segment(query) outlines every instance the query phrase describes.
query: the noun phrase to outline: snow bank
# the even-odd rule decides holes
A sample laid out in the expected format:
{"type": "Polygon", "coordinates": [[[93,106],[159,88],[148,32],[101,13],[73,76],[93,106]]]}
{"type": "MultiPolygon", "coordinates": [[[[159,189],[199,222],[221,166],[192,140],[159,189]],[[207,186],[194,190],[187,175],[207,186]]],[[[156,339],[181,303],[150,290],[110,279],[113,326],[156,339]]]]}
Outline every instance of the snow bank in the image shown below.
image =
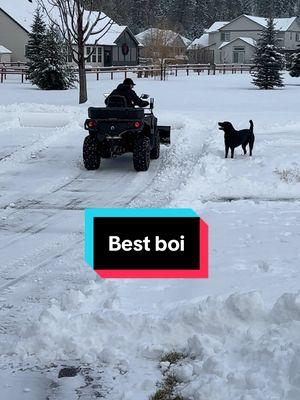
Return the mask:
{"type": "MultiPolygon", "coordinates": [[[[178,389],[185,398],[215,400],[239,399],[248,400],[282,399],[297,400],[300,395],[300,294],[286,294],[279,298],[271,310],[266,307],[259,293],[233,294],[226,299],[210,297],[194,304],[182,304],[169,311],[162,318],[140,313],[127,314],[122,309],[122,303],[117,294],[117,285],[110,282],[93,283],[81,291],[70,290],[60,301],[53,300],[50,306],[42,312],[38,320],[21,333],[20,339],[13,349],[14,360],[35,362],[44,365],[51,362],[77,360],[90,363],[99,362],[122,365],[129,369],[136,359],[151,360],[157,362],[163,353],[174,349],[186,352],[188,358],[172,368],[181,383],[178,389]]],[[[8,353],[7,349],[1,348],[2,352],[8,353]]]]}
{"type": "Polygon", "coordinates": [[[253,158],[243,156],[241,147],[235,150],[235,160],[224,159],[224,141],[223,137],[216,128],[208,137],[203,147],[202,157],[200,157],[187,181],[177,192],[172,194],[173,201],[172,206],[187,206],[197,208],[201,202],[224,200],[255,199],[275,200],[279,199],[286,200],[300,199],[300,181],[299,142],[295,137],[294,132],[299,131],[300,127],[299,123],[289,127],[288,132],[286,126],[263,127],[261,131],[256,130],[256,141],[253,158]]]}

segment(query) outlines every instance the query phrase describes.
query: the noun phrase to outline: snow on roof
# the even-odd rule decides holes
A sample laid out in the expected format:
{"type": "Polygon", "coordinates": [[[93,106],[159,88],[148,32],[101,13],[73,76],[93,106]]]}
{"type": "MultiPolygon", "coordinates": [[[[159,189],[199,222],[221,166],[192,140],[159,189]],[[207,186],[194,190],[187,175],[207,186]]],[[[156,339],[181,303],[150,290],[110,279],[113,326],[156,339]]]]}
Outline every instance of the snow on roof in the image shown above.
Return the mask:
{"type": "Polygon", "coordinates": [[[254,47],[256,47],[256,41],[254,39],[246,37],[238,37],[229,42],[223,42],[219,48],[220,49],[221,49],[234,42],[238,40],[241,40],[254,47]]]}
{"type": "Polygon", "coordinates": [[[0,54],[12,54],[12,52],[6,48],[4,46],[0,45],[0,54]]]}
{"type": "MultiPolygon", "coordinates": [[[[289,18],[274,18],[275,29],[279,31],[287,31],[292,24],[297,18],[298,17],[293,17],[289,18]]],[[[258,17],[245,14],[235,19],[241,18],[243,16],[262,26],[266,28],[268,23],[268,19],[263,17],[258,17]]],[[[228,23],[229,25],[232,21],[228,23]]]]}
{"type": "MultiPolygon", "coordinates": [[[[35,10],[37,6],[36,0],[32,0],[32,3],[28,0],[0,0],[0,7],[12,18],[20,25],[29,32],[31,30],[31,26],[33,22],[33,17],[35,10]]],[[[115,42],[127,27],[125,26],[121,26],[113,22],[112,26],[98,42],[99,45],[115,45],[115,42]]],[[[102,20],[98,22],[94,29],[95,32],[100,30],[105,27],[110,20],[104,13],[101,13],[102,20]]],[[[91,19],[91,25],[97,18],[99,13],[96,11],[91,13],[90,17],[91,19]]],[[[87,44],[93,44],[97,35],[92,35],[89,39],[87,44]]],[[[51,15],[59,14],[54,10],[51,13],[51,15]]],[[[86,19],[89,14],[90,13],[86,11],[85,15],[86,19]]]]}
{"type": "Polygon", "coordinates": [[[187,47],[191,42],[191,40],[171,30],[165,30],[157,28],[148,28],[148,29],[142,32],[141,32],[135,36],[138,41],[142,43],[146,38],[147,37],[162,34],[166,35],[166,39],[168,39],[169,44],[172,45],[173,41],[179,36],[187,47]]]}
{"type": "Polygon", "coordinates": [[[200,38],[196,38],[189,46],[188,49],[198,48],[207,47],[209,44],[209,35],[208,33],[204,33],[200,38]]]}
{"type": "MultiPolygon", "coordinates": [[[[110,28],[98,42],[98,45],[102,45],[113,46],[117,44],[115,43],[119,36],[123,33],[126,28],[127,30],[127,26],[121,26],[115,23],[113,23],[113,24],[110,28]]],[[[96,36],[90,36],[90,37],[87,43],[88,45],[94,44],[96,36]]],[[[97,27],[99,26],[98,24],[97,27]]]]}
{"type": "Polygon", "coordinates": [[[211,33],[216,32],[224,26],[228,24],[229,22],[222,21],[218,21],[216,22],[209,28],[204,31],[207,33],[211,33]]]}

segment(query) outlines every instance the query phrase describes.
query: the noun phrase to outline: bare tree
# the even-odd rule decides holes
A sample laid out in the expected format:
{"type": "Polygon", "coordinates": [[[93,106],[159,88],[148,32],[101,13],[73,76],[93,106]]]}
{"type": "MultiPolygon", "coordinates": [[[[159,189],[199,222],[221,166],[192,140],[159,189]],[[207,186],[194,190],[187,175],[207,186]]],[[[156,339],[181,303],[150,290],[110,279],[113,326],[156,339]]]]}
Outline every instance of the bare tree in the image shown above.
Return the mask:
{"type": "Polygon", "coordinates": [[[142,40],[143,47],[142,51],[143,57],[150,58],[160,65],[161,73],[161,79],[163,79],[163,70],[166,63],[171,61],[175,62],[181,59],[185,59],[186,55],[186,46],[179,34],[171,30],[166,27],[165,29],[159,28],[151,28],[144,36],[142,40]]]}
{"type": "Polygon", "coordinates": [[[87,85],[85,64],[87,59],[92,55],[95,50],[95,46],[99,43],[100,39],[107,33],[113,24],[113,21],[100,11],[93,11],[92,6],[92,0],[87,0],[83,2],[82,0],[37,0],[38,5],[42,8],[50,21],[59,28],[65,40],[74,62],[78,66],[79,78],[79,104],[87,102],[87,85]],[[89,54],[85,54],[85,46],[92,41],[92,50],[89,54]]]}

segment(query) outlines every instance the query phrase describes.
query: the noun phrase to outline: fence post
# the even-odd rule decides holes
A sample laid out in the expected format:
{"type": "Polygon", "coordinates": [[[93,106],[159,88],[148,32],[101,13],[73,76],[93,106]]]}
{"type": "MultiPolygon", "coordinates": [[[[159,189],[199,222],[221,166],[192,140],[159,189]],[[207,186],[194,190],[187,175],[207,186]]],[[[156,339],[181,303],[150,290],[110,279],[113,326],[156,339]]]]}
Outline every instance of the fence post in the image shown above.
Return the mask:
{"type": "Polygon", "coordinates": [[[125,80],[127,77],[127,69],[125,69],[125,80]]]}
{"type": "Polygon", "coordinates": [[[3,72],[1,70],[1,83],[3,83],[3,72]]]}
{"type": "Polygon", "coordinates": [[[175,75],[177,78],[178,74],[178,67],[176,64],[175,69],[175,75]]]}
{"type": "Polygon", "coordinates": [[[113,80],[113,71],[111,71],[111,80],[113,80]]]}

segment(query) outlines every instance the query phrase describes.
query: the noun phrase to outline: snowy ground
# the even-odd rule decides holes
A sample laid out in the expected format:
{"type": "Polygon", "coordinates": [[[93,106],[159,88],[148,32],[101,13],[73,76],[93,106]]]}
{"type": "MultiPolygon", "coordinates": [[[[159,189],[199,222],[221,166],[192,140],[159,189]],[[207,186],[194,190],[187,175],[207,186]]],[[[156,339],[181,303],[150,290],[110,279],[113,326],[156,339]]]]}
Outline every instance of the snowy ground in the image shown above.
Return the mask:
{"type": "MultiPolygon", "coordinates": [[[[286,76],[286,89],[267,92],[253,89],[248,75],[170,77],[168,81],[138,80],[137,91],[149,93],[156,98],[156,112],[162,124],[171,124],[173,128],[173,145],[163,150],[161,160],[153,162],[148,173],[135,173],[129,156],[104,161],[99,172],[84,171],[81,159],[81,147],[84,135],[82,124],[86,116],[87,105],[77,106],[77,90],[65,92],[43,92],[11,80],[0,87],[0,363],[0,399],[93,399],[103,395],[110,400],[143,400],[153,394],[164,370],[175,374],[180,383],[176,389],[186,400],[299,400],[300,396],[300,248],[300,152],[299,81],[286,76]],[[171,207],[193,207],[210,224],[210,279],[206,281],[177,280],[155,281],[101,281],[83,262],[83,210],[87,207],[171,207]],[[256,144],[253,158],[244,157],[241,150],[236,151],[236,160],[224,160],[223,138],[217,128],[217,121],[231,120],[237,128],[247,128],[250,117],[255,123],[256,144]],[[187,357],[177,365],[159,367],[160,356],[171,350],[183,351],[187,357]],[[62,366],[79,366],[82,371],[74,378],[57,378],[62,366]],[[39,127],[39,115],[46,112],[52,114],[46,118],[60,128],[39,127]]],[[[105,79],[98,82],[89,77],[89,105],[103,104],[102,93],[109,92],[117,82],[105,79]]]]}

